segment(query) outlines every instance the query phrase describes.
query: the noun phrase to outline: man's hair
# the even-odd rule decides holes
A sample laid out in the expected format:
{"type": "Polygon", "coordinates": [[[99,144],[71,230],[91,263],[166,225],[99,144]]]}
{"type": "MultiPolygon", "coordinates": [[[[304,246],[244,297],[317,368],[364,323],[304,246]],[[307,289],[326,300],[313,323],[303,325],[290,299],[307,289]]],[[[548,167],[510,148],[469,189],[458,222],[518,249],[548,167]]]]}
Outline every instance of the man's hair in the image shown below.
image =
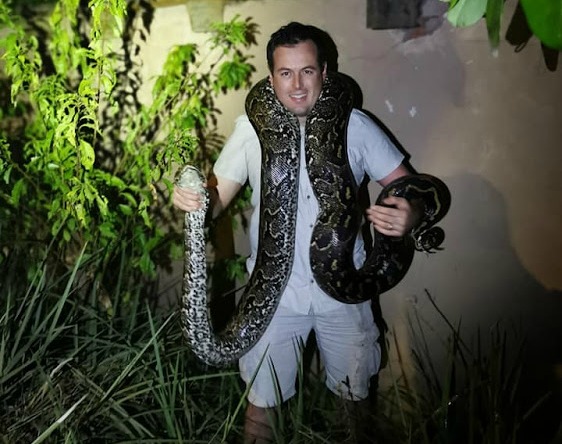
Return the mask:
{"type": "Polygon", "coordinates": [[[327,57],[325,45],[325,41],[327,34],[323,31],[311,25],[305,25],[298,22],[291,22],[278,30],[272,34],[267,45],[267,61],[270,72],[273,72],[273,54],[275,49],[280,46],[291,46],[309,40],[315,44],[317,51],[317,58],[318,64],[321,69],[327,61],[327,57]]]}

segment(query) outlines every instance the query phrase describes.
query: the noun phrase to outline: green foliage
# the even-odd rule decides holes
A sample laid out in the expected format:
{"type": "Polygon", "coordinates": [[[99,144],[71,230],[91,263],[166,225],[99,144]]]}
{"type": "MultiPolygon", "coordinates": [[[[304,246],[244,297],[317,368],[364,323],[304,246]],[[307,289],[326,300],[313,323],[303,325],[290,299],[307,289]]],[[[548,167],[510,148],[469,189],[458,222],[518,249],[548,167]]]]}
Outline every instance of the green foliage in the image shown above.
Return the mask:
{"type": "MultiPolygon", "coordinates": [[[[99,267],[103,252],[89,256],[81,251],[74,267],[63,276],[55,277],[45,264],[27,285],[21,281],[14,266],[0,277],[2,313],[0,323],[0,443],[160,442],[219,443],[238,442],[241,438],[246,395],[234,367],[216,372],[202,366],[184,346],[177,312],[166,316],[141,301],[141,282],[133,288],[122,288],[110,296],[115,300],[131,299],[127,313],[101,317],[96,307],[106,296],[96,284],[87,279],[89,269],[99,267]],[[83,290],[91,296],[88,303],[77,303],[73,295],[83,290]]],[[[491,330],[488,345],[480,335],[477,342],[470,348],[460,335],[460,329],[444,319],[451,333],[444,342],[446,349],[443,365],[438,365],[428,349],[428,327],[418,315],[410,320],[413,337],[412,357],[415,363],[416,379],[403,364],[396,370],[392,365],[382,371],[391,373],[395,384],[386,390],[380,390],[377,406],[366,419],[368,428],[380,443],[505,443],[528,442],[519,437],[520,428],[533,409],[540,413],[541,393],[536,394],[536,405],[524,410],[519,397],[521,374],[521,345],[508,340],[512,333],[498,327],[491,330]]],[[[275,443],[327,443],[344,442],[347,431],[341,404],[325,387],[321,367],[309,371],[311,356],[303,353],[298,372],[298,394],[273,412],[275,443]]],[[[19,262],[10,256],[9,263],[19,262]]]]}
{"type": "Polygon", "coordinates": [[[530,27],[534,34],[547,46],[553,49],[562,50],[562,0],[521,0],[521,4],[525,13],[530,27]]]}
{"type": "Polygon", "coordinates": [[[102,260],[102,255],[88,256],[80,254],[74,268],[57,281],[46,267],[42,268],[26,288],[13,270],[2,278],[0,299],[3,309],[0,321],[0,443],[72,442],[164,442],[225,442],[220,438],[238,433],[241,418],[237,416],[244,398],[236,372],[231,369],[214,374],[201,367],[183,346],[177,312],[169,316],[154,315],[154,309],[140,302],[141,284],[130,290],[134,302],[129,305],[130,311],[122,316],[100,317],[94,303],[103,298],[94,285],[87,285],[92,297],[92,304],[77,303],[71,295],[84,287],[84,273],[96,262],[102,260]],[[64,292],[58,293],[62,281],[64,292]]]}
{"type": "MultiPolygon", "coordinates": [[[[473,25],[481,19],[485,16],[489,39],[492,49],[496,49],[499,44],[499,36],[504,5],[504,0],[444,0],[449,2],[449,9],[447,15],[449,22],[456,27],[464,27],[473,25]]],[[[556,50],[562,50],[562,0],[520,0],[528,23],[534,35],[546,46],[556,50]]]]}
{"type": "Polygon", "coordinates": [[[486,22],[489,40],[492,48],[496,48],[499,46],[500,38],[501,17],[503,9],[504,0],[489,0],[487,3],[485,15],[486,22]]]}
{"type": "Polygon", "coordinates": [[[254,43],[255,24],[235,18],[231,22],[214,26],[209,42],[201,47],[194,44],[178,45],[170,51],[160,75],[154,81],[151,104],[140,103],[139,94],[141,84],[139,55],[142,41],[148,39],[152,12],[150,4],[142,0],[127,2],[123,0],[59,0],[48,10],[50,14],[19,15],[4,2],[0,8],[0,24],[4,30],[0,45],[3,55],[3,70],[10,84],[11,101],[2,104],[2,115],[14,115],[20,119],[16,129],[1,127],[4,140],[0,165],[2,212],[0,239],[3,249],[26,251],[33,271],[44,257],[48,244],[53,243],[49,259],[66,268],[74,263],[79,252],[87,245],[87,253],[100,250],[105,252],[101,273],[125,250],[129,259],[129,265],[149,277],[155,277],[156,262],[169,258],[170,239],[178,239],[179,233],[169,203],[174,168],[185,163],[197,163],[204,169],[208,168],[219,146],[220,137],[215,134],[216,98],[227,91],[246,86],[254,69],[242,51],[254,43]]]}
{"type": "Polygon", "coordinates": [[[448,20],[455,26],[461,27],[470,26],[474,24],[481,19],[485,12],[487,0],[457,0],[450,2],[449,9],[447,16],[448,20]]]}
{"type": "MultiPolygon", "coordinates": [[[[14,267],[0,277],[0,300],[3,308],[0,323],[0,443],[64,442],[80,444],[86,442],[163,442],[216,443],[237,442],[241,437],[246,395],[236,370],[231,368],[215,372],[202,366],[184,346],[177,311],[168,316],[143,303],[140,297],[142,282],[133,288],[117,290],[131,294],[127,312],[110,317],[100,315],[95,306],[107,296],[100,292],[100,287],[87,279],[88,270],[104,259],[101,253],[96,255],[79,254],[75,267],[56,279],[46,265],[41,268],[27,285],[19,279],[14,267]],[[76,303],[73,293],[84,291],[91,295],[89,303],[76,303]]],[[[299,395],[289,402],[277,428],[278,442],[340,442],[329,438],[338,431],[330,421],[334,411],[334,400],[316,375],[305,376],[301,365],[299,380],[299,395]]],[[[113,300],[125,300],[125,295],[113,294],[113,300]]],[[[19,262],[10,256],[10,264],[19,262]]],[[[123,270],[127,264],[120,264],[119,269],[123,270]]]]}

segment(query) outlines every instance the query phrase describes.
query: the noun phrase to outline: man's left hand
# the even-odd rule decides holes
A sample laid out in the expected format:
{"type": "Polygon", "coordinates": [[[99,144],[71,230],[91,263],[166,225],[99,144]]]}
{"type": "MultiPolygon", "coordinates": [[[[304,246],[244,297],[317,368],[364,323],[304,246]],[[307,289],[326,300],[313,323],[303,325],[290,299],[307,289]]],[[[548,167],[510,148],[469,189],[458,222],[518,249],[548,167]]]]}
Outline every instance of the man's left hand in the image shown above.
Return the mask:
{"type": "Polygon", "coordinates": [[[422,215],[422,211],[421,206],[400,197],[390,196],[381,202],[386,206],[378,205],[373,205],[366,210],[366,217],[373,225],[376,230],[385,235],[396,237],[402,237],[418,224],[422,215]]]}

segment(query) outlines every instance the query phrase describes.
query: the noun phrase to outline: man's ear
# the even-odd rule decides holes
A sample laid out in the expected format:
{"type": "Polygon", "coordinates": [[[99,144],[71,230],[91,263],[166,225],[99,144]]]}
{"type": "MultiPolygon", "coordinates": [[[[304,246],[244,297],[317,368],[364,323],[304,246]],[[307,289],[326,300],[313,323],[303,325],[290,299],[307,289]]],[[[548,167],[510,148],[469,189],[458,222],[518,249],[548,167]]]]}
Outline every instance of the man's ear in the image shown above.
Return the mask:
{"type": "Polygon", "coordinates": [[[273,81],[273,75],[270,73],[268,76],[269,83],[272,85],[273,81]]]}
{"type": "Polygon", "coordinates": [[[325,80],[327,73],[327,64],[325,61],[323,66],[322,73],[322,79],[325,80]]]}

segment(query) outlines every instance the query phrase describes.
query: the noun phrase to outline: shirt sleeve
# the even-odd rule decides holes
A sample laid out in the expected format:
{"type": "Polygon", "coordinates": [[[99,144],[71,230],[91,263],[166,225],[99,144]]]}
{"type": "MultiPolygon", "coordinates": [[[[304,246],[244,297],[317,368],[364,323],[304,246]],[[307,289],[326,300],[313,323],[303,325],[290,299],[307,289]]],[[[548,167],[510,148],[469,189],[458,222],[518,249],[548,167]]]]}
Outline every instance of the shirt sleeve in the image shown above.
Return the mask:
{"type": "Polygon", "coordinates": [[[371,180],[378,181],[392,173],[402,162],[405,157],[376,122],[364,113],[358,110],[353,110],[350,119],[348,130],[348,156],[353,170],[359,183],[362,179],[362,174],[367,173],[371,180]]]}
{"type": "Polygon", "coordinates": [[[249,164],[248,160],[256,155],[252,151],[257,140],[257,136],[248,118],[244,115],[237,118],[235,122],[235,127],[233,132],[226,142],[214,165],[213,170],[216,175],[227,179],[232,180],[244,185],[249,177],[249,172],[248,168],[249,164]]]}

